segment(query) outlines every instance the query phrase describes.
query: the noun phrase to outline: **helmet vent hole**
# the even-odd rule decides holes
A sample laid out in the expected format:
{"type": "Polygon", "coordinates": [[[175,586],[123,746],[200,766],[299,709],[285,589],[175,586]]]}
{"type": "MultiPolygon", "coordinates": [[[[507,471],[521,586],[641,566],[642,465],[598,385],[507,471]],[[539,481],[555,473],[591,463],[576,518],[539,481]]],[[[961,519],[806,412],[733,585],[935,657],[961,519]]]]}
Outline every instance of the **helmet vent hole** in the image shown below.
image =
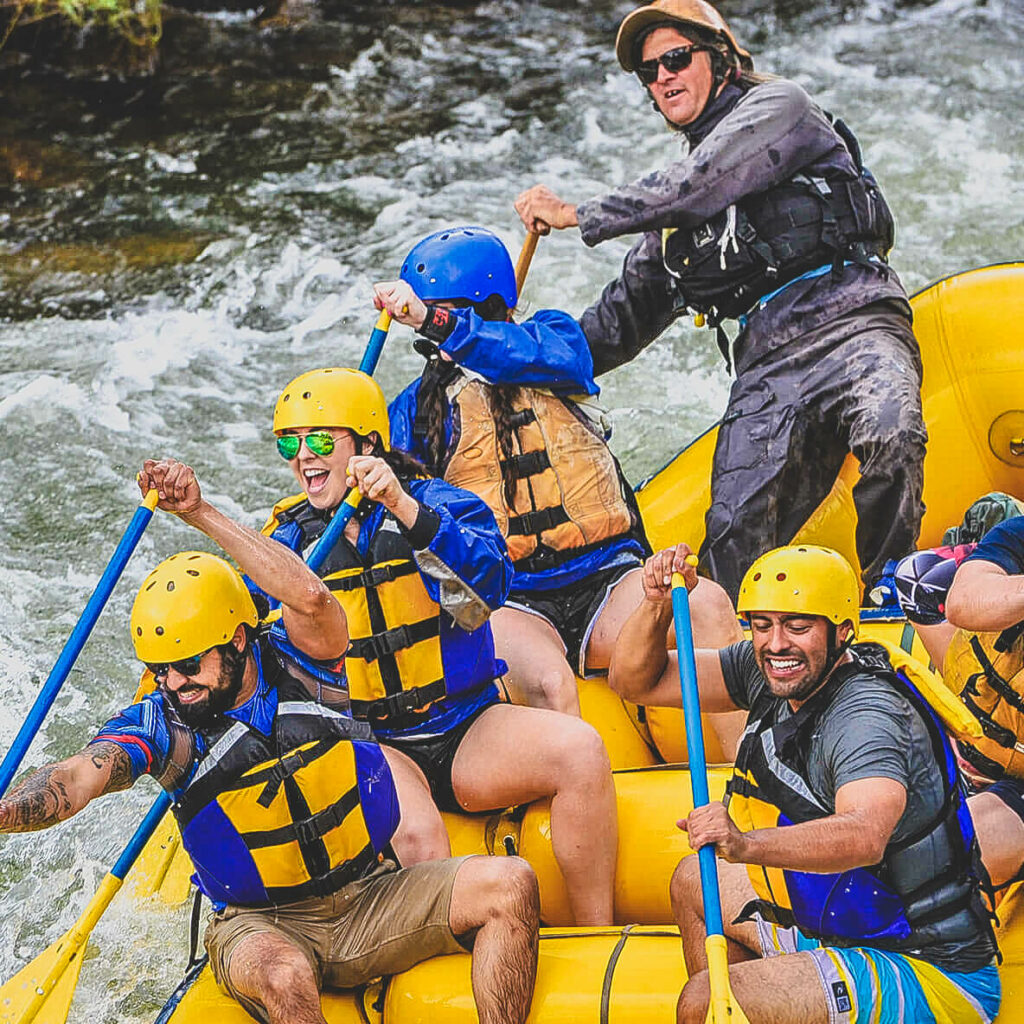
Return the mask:
{"type": "Polygon", "coordinates": [[[157,582],[158,581],[154,580],[148,584],[145,589],[147,591],[151,590],[156,584],[157,582]]]}
{"type": "Polygon", "coordinates": [[[307,391],[303,393],[302,397],[305,399],[309,399],[311,396],[311,392],[307,391]]]}
{"type": "Polygon", "coordinates": [[[157,636],[163,636],[165,632],[163,626],[156,626],[154,631],[157,636]]]}
{"type": "Polygon", "coordinates": [[[187,574],[194,577],[198,577],[200,574],[199,570],[191,569],[186,570],[187,574]]]}
{"type": "Polygon", "coordinates": [[[781,572],[776,575],[776,580],[781,582],[787,578],[787,574],[785,572],[781,572]]]}
{"type": "Polygon", "coordinates": [[[175,584],[173,579],[166,584],[166,590],[169,592],[173,592],[175,589],[175,584]]]}
{"type": "Polygon", "coordinates": [[[760,580],[762,576],[762,572],[756,572],[753,577],[753,581],[756,582],[760,580]]]}
{"type": "Polygon", "coordinates": [[[143,635],[143,631],[141,627],[136,627],[136,635],[141,637],[143,635]]]}
{"type": "Polygon", "coordinates": [[[451,237],[450,233],[446,233],[440,236],[442,241],[446,241],[451,237]]]}
{"type": "Polygon", "coordinates": [[[425,263],[421,263],[417,265],[416,269],[418,273],[423,273],[425,270],[425,263]]]}
{"type": "Polygon", "coordinates": [[[290,399],[290,393],[286,393],[282,398],[282,402],[288,402],[290,399]]]}

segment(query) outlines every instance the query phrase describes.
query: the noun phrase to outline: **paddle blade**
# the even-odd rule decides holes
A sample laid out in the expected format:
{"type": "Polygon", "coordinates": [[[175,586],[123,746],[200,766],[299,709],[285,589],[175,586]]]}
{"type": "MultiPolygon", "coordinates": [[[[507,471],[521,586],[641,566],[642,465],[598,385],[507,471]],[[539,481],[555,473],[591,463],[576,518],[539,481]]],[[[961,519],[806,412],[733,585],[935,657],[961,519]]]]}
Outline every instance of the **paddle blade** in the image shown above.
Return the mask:
{"type": "Polygon", "coordinates": [[[182,845],[179,829],[173,815],[168,813],[142,851],[133,874],[133,895],[137,903],[156,897],[168,905],[179,905],[188,899],[191,889],[192,863],[182,845]]]}
{"type": "Polygon", "coordinates": [[[710,996],[708,1011],[705,1024],[750,1024],[749,1020],[732,993],[729,981],[726,938],[722,935],[709,935],[706,939],[705,948],[708,961],[710,996]]]}
{"type": "Polygon", "coordinates": [[[121,880],[109,873],[103,880],[93,898],[71,930],[37,957],[0,988],[0,1024],[65,1024],[78,979],[88,938],[94,926],[121,886],[121,880]]]}
{"type": "Polygon", "coordinates": [[[70,937],[66,935],[27,965],[0,989],[0,1021],[4,1024],[62,1024],[66,1021],[84,957],[84,945],[71,952],[70,960],[64,956],[70,937]]]}

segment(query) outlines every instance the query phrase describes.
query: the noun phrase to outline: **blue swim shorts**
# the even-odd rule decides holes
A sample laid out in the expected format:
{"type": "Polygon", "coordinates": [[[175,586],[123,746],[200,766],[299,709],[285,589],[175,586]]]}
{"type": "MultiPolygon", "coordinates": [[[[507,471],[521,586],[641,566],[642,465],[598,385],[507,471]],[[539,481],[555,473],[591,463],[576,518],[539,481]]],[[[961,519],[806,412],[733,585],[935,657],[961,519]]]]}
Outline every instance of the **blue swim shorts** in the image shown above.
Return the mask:
{"type": "Polygon", "coordinates": [[[809,952],[815,963],[826,995],[830,1024],[991,1024],[999,1010],[1001,998],[1000,978],[994,963],[974,972],[962,973],[945,971],[923,960],[867,947],[844,948],[826,947],[793,928],[781,928],[757,918],[757,924],[763,956],[768,957],[797,952],[809,952]]]}

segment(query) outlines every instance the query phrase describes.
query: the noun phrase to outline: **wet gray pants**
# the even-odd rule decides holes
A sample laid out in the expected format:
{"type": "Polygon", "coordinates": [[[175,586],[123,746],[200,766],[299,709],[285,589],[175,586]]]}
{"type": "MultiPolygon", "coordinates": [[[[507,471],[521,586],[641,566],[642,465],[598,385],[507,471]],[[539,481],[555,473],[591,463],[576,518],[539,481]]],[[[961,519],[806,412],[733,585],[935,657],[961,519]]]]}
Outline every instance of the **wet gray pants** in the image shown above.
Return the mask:
{"type": "Polygon", "coordinates": [[[737,359],[738,372],[722,422],[713,462],[710,507],[706,516],[706,538],[699,558],[735,601],[743,574],[758,555],[787,543],[827,494],[848,451],[860,462],[861,478],[852,493],[858,516],[856,544],[866,583],[876,579],[887,559],[899,557],[913,550],[922,517],[923,462],[927,437],[921,413],[921,366],[919,350],[907,318],[882,301],[841,316],[762,355],[740,352],[737,359]]]}

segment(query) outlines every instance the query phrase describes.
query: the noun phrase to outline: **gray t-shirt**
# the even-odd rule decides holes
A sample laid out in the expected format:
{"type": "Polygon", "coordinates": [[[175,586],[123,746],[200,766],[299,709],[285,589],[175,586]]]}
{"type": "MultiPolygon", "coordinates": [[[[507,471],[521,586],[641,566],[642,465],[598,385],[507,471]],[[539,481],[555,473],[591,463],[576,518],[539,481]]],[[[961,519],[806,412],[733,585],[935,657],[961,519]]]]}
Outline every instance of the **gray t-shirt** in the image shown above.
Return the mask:
{"type": "MultiPolygon", "coordinates": [[[[935,761],[929,731],[907,699],[887,683],[870,675],[848,677],[816,724],[807,754],[808,783],[819,800],[834,813],[836,792],[842,785],[865,778],[882,777],[895,780],[907,788],[907,806],[892,835],[896,842],[924,827],[938,812],[943,803],[944,789],[940,766],[935,761]]],[[[757,665],[749,640],[724,648],[719,656],[726,685],[733,702],[746,710],[766,688],[766,682],[757,665]]],[[[788,701],[779,698],[773,724],[779,724],[794,715],[788,701]]]]}
{"type": "MultiPolygon", "coordinates": [[[[943,767],[936,761],[929,730],[906,696],[870,672],[851,674],[841,683],[835,696],[817,720],[805,756],[808,784],[823,806],[834,812],[836,791],[846,783],[874,776],[895,779],[907,789],[907,805],[891,837],[897,842],[917,833],[936,817],[944,802],[943,767]]],[[[964,907],[936,940],[918,948],[902,950],[907,954],[919,956],[947,970],[976,970],[988,963],[996,950],[979,913],[964,907]]],[[[768,686],[755,661],[752,644],[748,640],[721,650],[720,661],[727,690],[737,706],[748,708],[768,686]]],[[[945,870],[948,848],[940,841],[929,851],[927,847],[915,852],[915,862],[925,880],[945,870]]],[[[779,698],[772,712],[773,724],[779,725],[794,714],[787,700],[779,698]]]]}

